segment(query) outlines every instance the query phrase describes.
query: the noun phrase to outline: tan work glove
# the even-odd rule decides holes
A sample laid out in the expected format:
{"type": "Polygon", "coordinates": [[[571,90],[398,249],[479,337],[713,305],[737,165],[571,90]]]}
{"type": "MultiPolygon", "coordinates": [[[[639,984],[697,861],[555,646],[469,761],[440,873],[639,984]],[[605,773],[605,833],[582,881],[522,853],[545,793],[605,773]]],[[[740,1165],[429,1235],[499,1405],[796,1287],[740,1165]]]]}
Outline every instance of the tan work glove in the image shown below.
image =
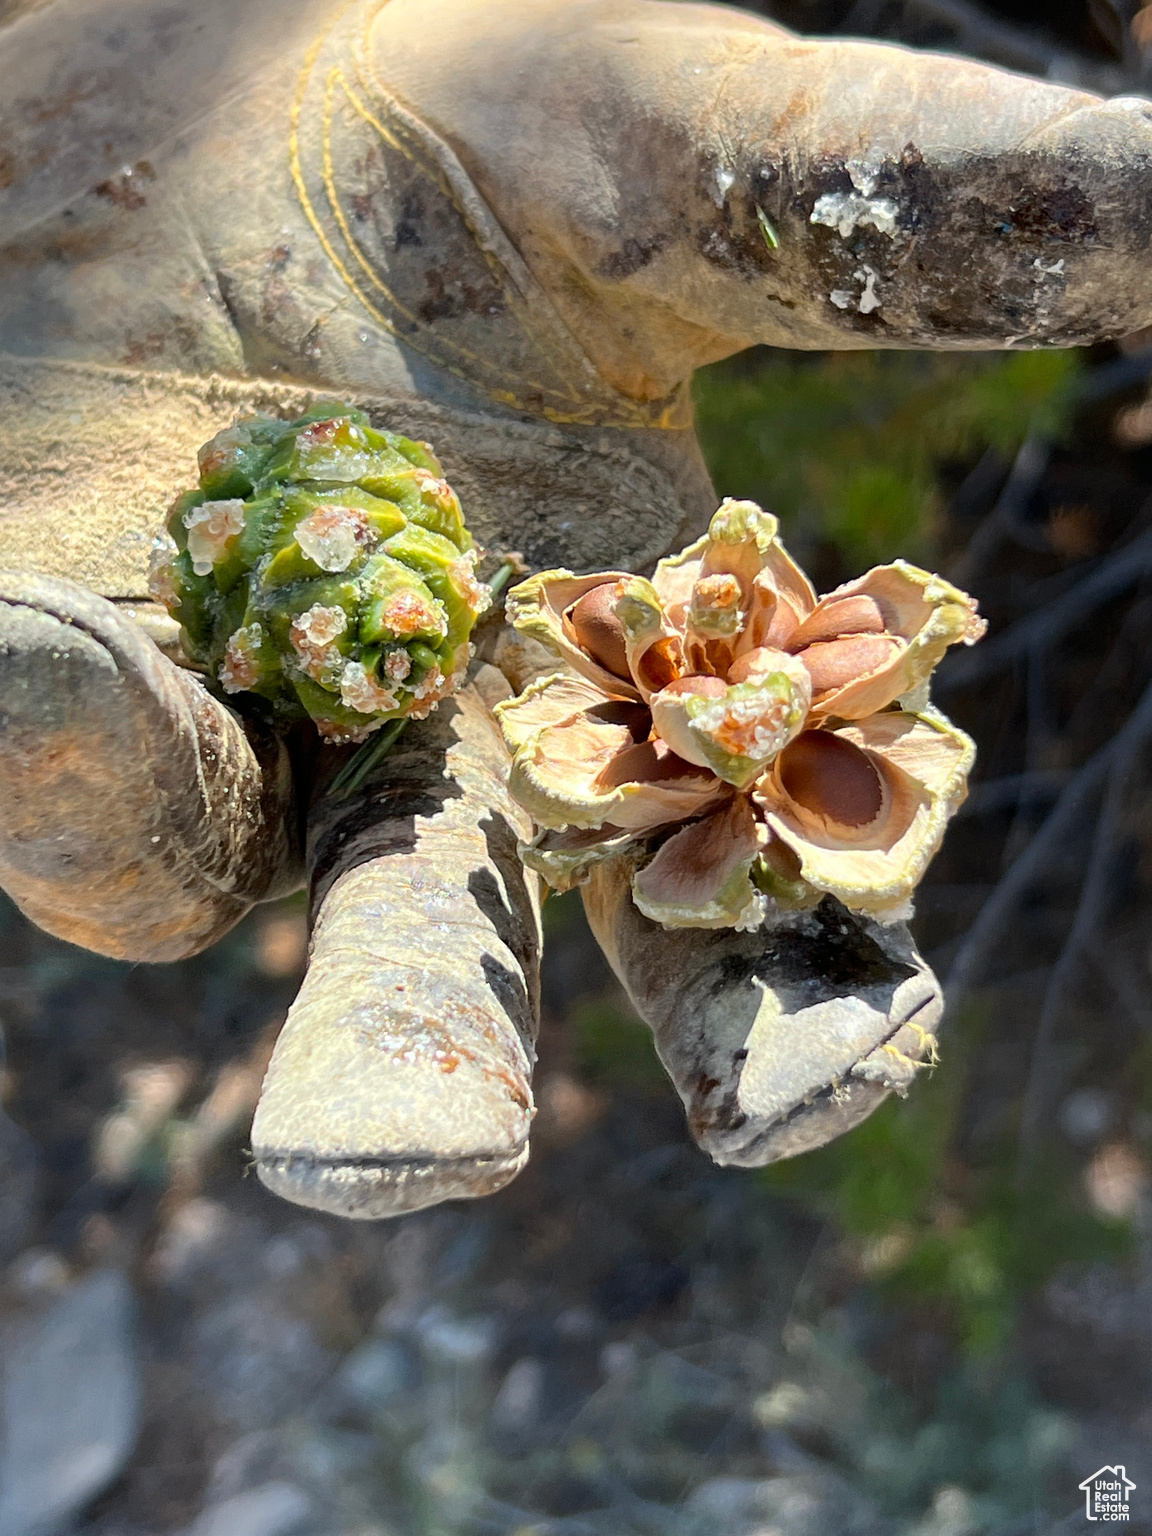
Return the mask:
{"type": "MultiPolygon", "coordinates": [[[[1069,345],[1127,332],[1152,320],[1150,106],[1096,98],[959,61],[860,43],[804,41],[736,10],[636,0],[376,0],[347,7],[294,0],[213,0],[151,29],[136,5],[56,3],[0,31],[1,127],[9,152],[0,208],[0,373],[6,452],[0,474],[0,706],[0,880],[35,922],[103,953],[152,961],[192,953],[310,870],[314,919],[312,967],[275,1053],[252,1138],[262,1178],[290,1199],[374,1217],[500,1186],[527,1157],[536,1002],[537,910],[514,847],[530,831],[502,784],[506,758],[487,709],[507,687],[494,667],[403,742],[356,798],[337,802],[324,792],[337,762],[311,740],[270,737],[155,649],[174,637],[145,602],[147,544],[199,443],[245,408],[293,413],[321,393],[366,406],[380,422],[432,440],[483,542],[573,570],[645,567],[700,529],[713,500],[691,432],[685,389],[693,368],[756,342],[802,347],[1069,345]]],[[[939,990],[905,935],[829,908],[748,934],[666,933],[637,914],[624,882],[601,879],[589,907],[594,928],[656,1036],[701,1141],[723,1161],[762,1162],[835,1136],[913,1075],[940,1013],[939,990]]],[[[489,653],[520,686],[530,662],[493,642],[489,653]]]]}

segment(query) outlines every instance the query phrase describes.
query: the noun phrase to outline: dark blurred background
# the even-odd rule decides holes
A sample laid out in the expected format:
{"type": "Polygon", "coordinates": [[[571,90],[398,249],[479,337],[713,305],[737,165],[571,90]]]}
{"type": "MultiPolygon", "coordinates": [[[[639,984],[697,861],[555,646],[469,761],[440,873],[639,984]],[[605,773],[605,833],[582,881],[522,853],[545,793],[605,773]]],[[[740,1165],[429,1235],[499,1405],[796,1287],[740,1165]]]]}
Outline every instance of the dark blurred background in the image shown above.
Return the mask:
{"type": "MultiPolygon", "coordinates": [[[[941,668],[936,699],[981,746],[972,794],[919,895],[916,935],[951,991],[940,1066],[840,1143],[761,1173],[715,1169],[692,1145],[671,1087],[587,932],[576,896],[549,899],[537,1134],[529,1170],[500,1196],[379,1225],[346,1224],[278,1203],[249,1175],[245,1139],[266,1058],[304,967],[303,901],[260,910],[210,953],[176,967],[126,967],[68,948],[0,907],[0,1014],[9,1040],[0,1129],[0,1536],[1047,1536],[1088,1530],[1078,1484],[1103,1464],[1124,1466],[1135,1487],[1128,1530],[1152,1532],[1152,397],[1152,334],[1088,352],[987,356],[746,354],[697,377],[699,427],[719,493],[754,497],[780,514],[788,544],[823,589],[899,553],[941,570],[975,593],[992,624],[989,640],[941,668]]],[[[872,36],[956,51],[1109,92],[1144,89],[1152,15],[1123,0],[1010,0],[982,9],[960,0],[786,0],[770,12],[798,30],[872,36]]]]}

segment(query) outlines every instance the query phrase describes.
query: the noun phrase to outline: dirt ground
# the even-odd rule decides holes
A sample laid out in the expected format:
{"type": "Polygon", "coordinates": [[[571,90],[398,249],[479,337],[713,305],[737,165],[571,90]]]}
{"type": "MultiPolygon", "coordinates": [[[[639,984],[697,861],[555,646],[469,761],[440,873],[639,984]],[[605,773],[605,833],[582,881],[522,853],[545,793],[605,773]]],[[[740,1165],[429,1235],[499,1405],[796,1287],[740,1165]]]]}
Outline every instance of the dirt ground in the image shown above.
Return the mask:
{"type": "Polygon", "coordinates": [[[1065,1265],[1028,1302],[1021,1329],[1003,1351],[964,1359],[941,1304],[896,1306],[869,1283],[869,1252],[805,1200],[770,1188],[756,1174],[716,1169],[694,1148],[640,1026],[630,1019],[572,902],[552,914],[534,1157],[522,1178],[496,1197],[380,1224],[351,1224],[288,1207],[248,1176],[243,1141],[263,1058],[298,974],[304,935],[297,911],[259,912],[212,954],[176,967],[134,968],[95,959],[42,936],[6,909],[0,971],[11,1038],[8,1166],[2,1211],[9,1258],[3,1281],[7,1405],[21,1414],[18,1463],[9,1434],[0,1530],[25,1531],[12,1493],[46,1506],[69,1484],[69,1459],[102,1453],[122,1463],[109,1488],[67,1530],[111,1536],[191,1531],[198,1536],[448,1536],[649,1536],[1030,1533],[1076,1530],[1077,1482],[1103,1461],[1123,1461],[1138,1486],[1152,1482],[1149,1330],[1151,1272],[1143,1243],[1120,1264],[1065,1265]]]}

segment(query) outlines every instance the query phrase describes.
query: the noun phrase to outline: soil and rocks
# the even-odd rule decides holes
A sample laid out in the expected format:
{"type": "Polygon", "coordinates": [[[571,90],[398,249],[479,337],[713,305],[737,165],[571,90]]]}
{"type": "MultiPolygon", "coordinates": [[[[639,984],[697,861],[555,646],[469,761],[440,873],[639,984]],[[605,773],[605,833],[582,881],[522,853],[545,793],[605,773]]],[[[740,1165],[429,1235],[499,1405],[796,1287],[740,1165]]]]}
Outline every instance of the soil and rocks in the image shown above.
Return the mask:
{"type": "MultiPolygon", "coordinates": [[[[142,968],[102,961],[46,937],[4,908],[0,981],[10,1038],[2,1222],[3,1435],[0,1439],[0,1536],[676,1536],[1021,1536],[1074,1529],[1079,1468],[1123,1459],[1137,1484],[1152,1488],[1149,1265],[1067,1271],[1034,1303],[1025,1369],[1006,1358],[963,1369],[932,1315],[903,1316],[873,1295],[835,1225],[746,1171],[716,1169],[689,1142],[678,1105],[569,898],[552,909],[534,1156],[525,1174],[500,1195],[379,1224],[349,1224],[278,1202],[249,1173],[243,1144],[262,1065],[302,967],[303,917],[293,904],[256,913],[213,953],[174,967],[142,968]],[[1100,1373],[1126,1376],[1101,1391],[1100,1373]]],[[[1100,1129],[1088,1102],[1069,1112],[1078,1136],[1100,1129]]]]}

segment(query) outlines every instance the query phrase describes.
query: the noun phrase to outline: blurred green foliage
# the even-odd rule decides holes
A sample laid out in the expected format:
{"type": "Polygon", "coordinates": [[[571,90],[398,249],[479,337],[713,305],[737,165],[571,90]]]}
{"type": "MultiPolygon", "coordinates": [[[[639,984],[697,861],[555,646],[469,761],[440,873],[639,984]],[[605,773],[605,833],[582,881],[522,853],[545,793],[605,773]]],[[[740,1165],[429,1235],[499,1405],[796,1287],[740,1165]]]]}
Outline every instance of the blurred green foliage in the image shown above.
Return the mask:
{"type": "Polygon", "coordinates": [[[1073,385],[1082,366],[1075,352],[1035,351],[999,355],[874,352],[805,355],[762,348],[697,372],[694,387],[698,433],[718,493],[754,499],[780,516],[787,541],[801,559],[811,559],[815,547],[834,543],[852,567],[897,557],[929,560],[940,499],[939,474],[943,467],[973,461],[990,448],[1009,460],[1030,430],[1059,439],[1068,426],[1073,385]]]}
{"type": "MultiPolygon", "coordinates": [[[[1070,1426],[1061,1415],[1044,1406],[1027,1380],[1017,1375],[989,1378],[970,1366],[948,1372],[939,1383],[930,1417],[924,1419],[907,1399],[881,1383],[870,1394],[869,1408],[879,1431],[854,1458],[857,1473],[880,1505],[893,1512],[925,1506],[936,1490],[949,1490],[959,1509],[946,1496],[938,1515],[952,1514],[963,1531],[995,1531],[1005,1522],[1043,1506],[1045,1495],[1071,1444],[1070,1426]]],[[[957,1528],[942,1518],[944,1530],[957,1528]]]]}
{"type": "Polygon", "coordinates": [[[953,1024],[946,1067],[923,1075],[906,1102],[892,1098],[852,1133],[802,1158],[768,1167],[761,1176],[770,1187],[822,1212],[857,1242],[862,1267],[884,1298],[896,1306],[921,1305],[940,1313],[968,1358],[986,1358],[1005,1349],[1022,1301],[1066,1262],[1117,1261],[1132,1249],[1128,1223],[1095,1215],[1079,1191],[1074,1167],[1057,1144],[1048,1145],[1023,1177],[1011,1141],[976,1166],[960,1157],[966,1064],[978,1056],[981,1032],[975,1018],[953,1024]]]}
{"type": "Polygon", "coordinates": [[[919,1402],[864,1361],[850,1331],[834,1313],[822,1326],[802,1329],[789,1348],[798,1379],[785,1379],[757,1401],[754,1411],[763,1424],[811,1438],[813,1429],[820,1429],[852,1483],[863,1488],[886,1515],[899,1517],[935,1504],[937,1517],[915,1526],[916,1536],[970,1536],[1004,1529],[1004,1524],[1041,1507],[1071,1444],[1070,1424],[1062,1414],[1046,1406],[1013,1362],[966,1361],[950,1367],[931,1384],[930,1401],[919,1402]]]}
{"type": "Polygon", "coordinates": [[[670,1085],[655,1051],[651,1032],[630,1009],[608,997],[600,997],[575,1004],[569,1021],[576,1064],[584,1076],[597,1083],[665,1093],[670,1085]]]}

